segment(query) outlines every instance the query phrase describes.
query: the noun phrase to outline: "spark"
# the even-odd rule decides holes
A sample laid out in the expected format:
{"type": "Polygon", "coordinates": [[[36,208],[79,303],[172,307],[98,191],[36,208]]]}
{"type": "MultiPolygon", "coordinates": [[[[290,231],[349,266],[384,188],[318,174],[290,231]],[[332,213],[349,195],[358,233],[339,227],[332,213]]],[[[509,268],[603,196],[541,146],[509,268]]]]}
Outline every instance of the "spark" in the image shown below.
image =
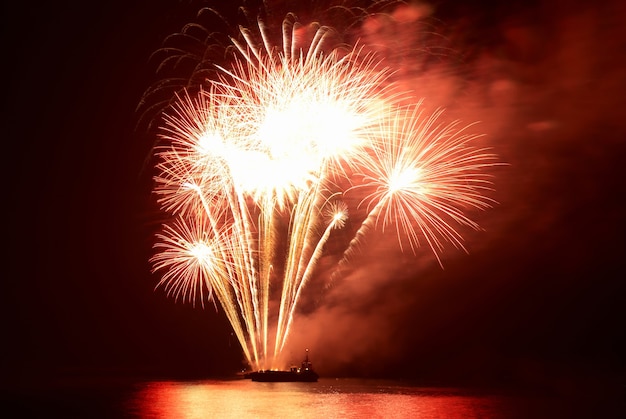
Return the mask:
{"type": "Polygon", "coordinates": [[[300,46],[302,27],[290,13],[282,25],[282,45],[272,45],[270,29],[259,19],[257,37],[248,28],[241,28],[242,39],[230,39],[237,54],[229,66],[220,66],[209,87],[191,95],[187,90],[177,95],[174,105],[164,114],[156,156],[155,193],[163,211],[174,216],[173,225],[165,224],[158,236],[152,261],[154,271],[162,272],[161,286],[173,297],[187,301],[218,301],[228,316],[251,367],[265,370],[275,367],[288,340],[298,303],[308,282],[315,278],[316,268],[334,231],[344,227],[351,212],[345,197],[355,195],[368,212],[338,264],[338,272],[364,242],[368,231],[395,225],[400,249],[406,237],[414,253],[424,239],[437,257],[446,240],[463,249],[461,236],[454,228],[455,224],[479,228],[463,211],[468,208],[484,210],[492,203],[485,195],[491,184],[485,170],[496,162],[490,151],[471,146],[477,136],[466,132],[469,127],[440,123],[441,111],[426,117],[420,105],[400,106],[400,101],[410,96],[397,90],[390,80],[391,71],[379,60],[357,47],[346,49],[324,47],[333,29],[316,25],[309,45],[300,46]],[[276,311],[269,312],[277,298],[276,311]]]}

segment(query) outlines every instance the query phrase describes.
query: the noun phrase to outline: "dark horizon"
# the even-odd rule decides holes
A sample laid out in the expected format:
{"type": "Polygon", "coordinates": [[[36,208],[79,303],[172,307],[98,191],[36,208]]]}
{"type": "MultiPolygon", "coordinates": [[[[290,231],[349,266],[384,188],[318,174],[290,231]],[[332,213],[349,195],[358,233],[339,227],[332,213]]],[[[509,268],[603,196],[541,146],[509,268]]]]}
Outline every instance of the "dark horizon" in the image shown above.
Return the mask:
{"type": "MultiPolygon", "coordinates": [[[[480,119],[486,143],[508,166],[495,169],[493,197],[499,204],[477,216],[483,231],[465,233],[469,255],[447,245],[440,267],[427,248],[415,257],[408,253],[392,264],[385,263],[394,252],[382,240],[364,256],[372,261],[363,272],[356,268],[320,302],[313,293],[303,302],[305,310],[297,320],[289,353],[298,364],[307,348],[319,375],[400,378],[453,383],[497,383],[556,386],[586,378],[624,382],[625,247],[624,163],[626,138],[623,33],[626,9],[613,0],[602,6],[546,0],[495,7],[495,2],[463,2],[448,0],[434,8],[434,17],[444,23],[448,36],[466,59],[458,74],[435,73],[424,87],[434,102],[446,106],[450,115],[469,123],[480,119]]],[[[137,131],[136,107],[155,76],[149,57],[165,37],[195,18],[195,2],[137,1],[131,6],[111,3],[92,5],[5,5],[5,39],[9,39],[5,103],[5,137],[9,144],[6,206],[9,233],[4,310],[6,337],[2,359],[4,387],[36,378],[94,375],[172,377],[224,377],[243,368],[243,354],[221,309],[177,303],[155,287],[158,278],[150,273],[153,236],[161,217],[151,195],[150,168],[143,167],[152,147],[150,136],[137,131]]]]}

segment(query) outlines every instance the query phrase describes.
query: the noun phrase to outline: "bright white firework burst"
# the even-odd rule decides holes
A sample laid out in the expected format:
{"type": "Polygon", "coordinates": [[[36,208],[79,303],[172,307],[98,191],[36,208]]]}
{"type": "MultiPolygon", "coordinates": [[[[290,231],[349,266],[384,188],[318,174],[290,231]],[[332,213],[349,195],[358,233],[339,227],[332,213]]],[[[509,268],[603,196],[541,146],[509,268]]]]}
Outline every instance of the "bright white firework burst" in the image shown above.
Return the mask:
{"type": "Polygon", "coordinates": [[[297,48],[294,40],[301,29],[290,14],[283,24],[282,48],[275,48],[263,23],[258,22],[262,41],[257,44],[248,29],[240,29],[244,41],[231,40],[239,56],[228,66],[221,66],[210,87],[195,94],[182,93],[164,116],[159,145],[155,192],[162,209],[174,217],[173,224],[164,226],[151,261],[155,270],[163,273],[159,284],[175,297],[193,301],[216,298],[226,314],[252,368],[266,369],[278,366],[304,286],[314,277],[315,269],[333,230],[344,227],[349,208],[343,196],[352,194],[368,212],[337,265],[337,276],[363,242],[369,231],[394,225],[401,245],[404,236],[415,253],[422,238],[437,256],[446,240],[463,249],[462,240],[454,225],[478,226],[462,212],[468,208],[485,209],[492,202],[483,195],[491,186],[484,169],[494,164],[496,157],[488,151],[471,145],[476,136],[467,133],[456,123],[446,125],[439,122],[440,112],[424,116],[420,103],[401,107],[399,98],[407,96],[394,90],[389,70],[359,48],[323,50],[323,41],[331,29],[318,26],[307,49],[297,48]]]}

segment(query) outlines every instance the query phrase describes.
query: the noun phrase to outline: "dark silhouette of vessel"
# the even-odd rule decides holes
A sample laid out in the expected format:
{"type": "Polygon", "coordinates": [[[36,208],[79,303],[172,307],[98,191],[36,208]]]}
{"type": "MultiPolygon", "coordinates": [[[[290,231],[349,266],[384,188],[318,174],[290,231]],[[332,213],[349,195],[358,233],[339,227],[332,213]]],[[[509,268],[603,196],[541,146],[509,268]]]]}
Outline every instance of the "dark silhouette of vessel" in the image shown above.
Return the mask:
{"type": "Polygon", "coordinates": [[[301,367],[293,366],[288,370],[263,370],[247,373],[243,376],[257,382],[317,382],[319,377],[317,373],[312,368],[312,364],[309,360],[307,349],[305,360],[301,362],[301,367]]]}

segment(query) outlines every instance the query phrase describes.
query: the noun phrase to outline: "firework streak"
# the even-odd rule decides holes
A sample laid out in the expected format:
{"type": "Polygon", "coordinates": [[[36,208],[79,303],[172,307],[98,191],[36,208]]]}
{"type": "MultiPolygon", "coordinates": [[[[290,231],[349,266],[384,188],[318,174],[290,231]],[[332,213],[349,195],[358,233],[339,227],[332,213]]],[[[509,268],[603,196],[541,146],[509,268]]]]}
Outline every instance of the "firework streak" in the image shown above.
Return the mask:
{"type": "Polygon", "coordinates": [[[395,91],[383,63],[359,48],[323,50],[328,28],[318,27],[306,48],[296,47],[298,26],[286,18],[281,48],[271,46],[266,28],[259,23],[262,42],[253,42],[248,29],[241,29],[242,41],[232,40],[237,56],[229,66],[220,67],[210,86],[192,94],[184,90],[163,117],[157,154],[155,193],[162,209],[173,218],[158,235],[151,266],[162,275],[159,284],[174,298],[186,301],[217,301],[224,310],[252,368],[265,369],[275,366],[287,341],[300,297],[308,282],[315,278],[315,269],[334,230],[343,228],[348,216],[348,202],[356,202],[366,216],[356,222],[360,226],[337,260],[334,276],[340,275],[373,230],[393,226],[397,231],[399,247],[404,241],[415,252],[423,240],[439,258],[444,241],[463,249],[462,240],[454,225],[478,226],[462,212],[469,208],[484,209],[492,203],[483,195],[491,186],[484,169],[495,164],[495,155],[471,145],[476,136],[465,132],[469,127],[440,123],[440,111],[426,116],[420,103],[400,105],[401,92],[395,91]]]}

